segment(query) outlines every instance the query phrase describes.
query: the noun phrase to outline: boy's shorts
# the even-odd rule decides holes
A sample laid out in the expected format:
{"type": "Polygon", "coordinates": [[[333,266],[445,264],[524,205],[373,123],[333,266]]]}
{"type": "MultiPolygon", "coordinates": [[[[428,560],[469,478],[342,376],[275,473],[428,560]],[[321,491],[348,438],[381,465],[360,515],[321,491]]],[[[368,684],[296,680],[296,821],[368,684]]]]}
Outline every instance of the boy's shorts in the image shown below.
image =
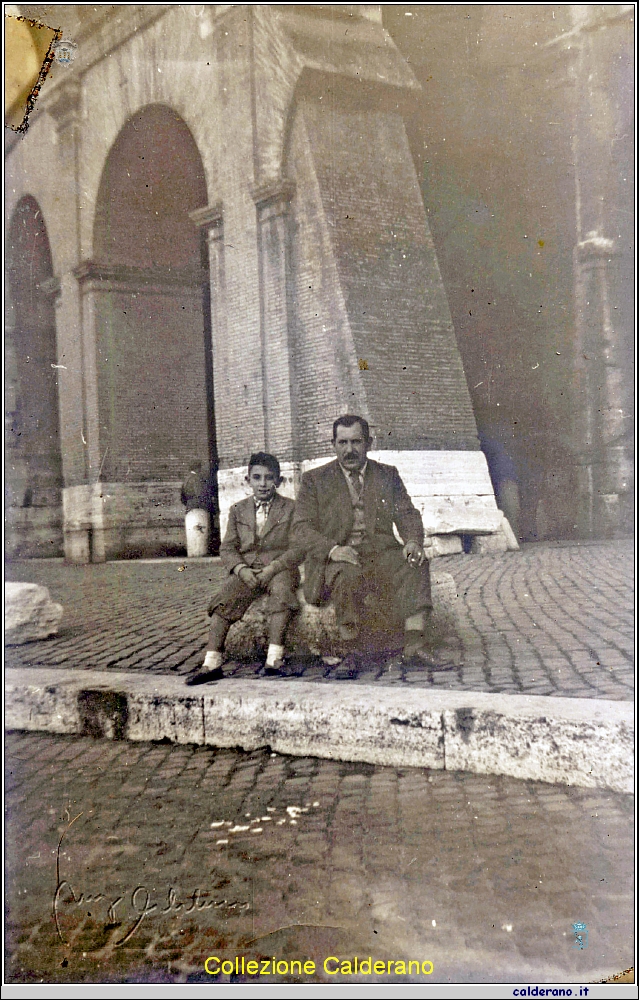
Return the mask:
{"type": "Polygon", "coordinates": [[[265,588],[259,587],[251,589],[234,574],[213,597],[209,605],[208,611],[209,617],[214,613],[229,622],[237,622],[255,601],[267,593],[266,612],[271,614],[298,610],[300,605],[296,593],[300,583],[299,572],[296,568],[292,570],[284,570],[276,574],[265,588]]]}

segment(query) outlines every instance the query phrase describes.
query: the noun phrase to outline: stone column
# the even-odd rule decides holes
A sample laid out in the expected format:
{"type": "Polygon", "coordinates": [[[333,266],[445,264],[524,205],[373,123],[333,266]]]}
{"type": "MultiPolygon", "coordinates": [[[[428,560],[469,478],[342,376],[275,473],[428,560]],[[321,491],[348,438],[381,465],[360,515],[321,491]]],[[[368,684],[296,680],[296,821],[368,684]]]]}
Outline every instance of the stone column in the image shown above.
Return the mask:
{"type": "Polygon", "coordinates": [[[66,560],[73,562],[105,562],[104,531],[99,484],[102,460],[100,445],[96,351],[97,326],[96,321],[96,297],[108,288],[101,280],[92,262],[86,260],[73,272],[77,288],[69,287],[69,298],[79,297],[73,304],[78,308],[80,324],[79,338],[82,363],[82,384],[83,404],[82,441],[84,449],[84,481],[64,488],[63,495],[66,560]]]}
{"type": "Polygon", "coordinates": [[[575,429],[579,444],[580,510],[581,531],[588,536],[611,536],[623,529],[625,496],[629,493],[632,474],[632,463],[626,439],[628,416],[625,385],[626,375],[618,333],[613,322],[610,298],[610,270],[618,253],[615,242],[591,230],[575,247],[576,336],[575,349],[575,389],[580,404],[576,412],[575,429]]]}
{"type": "Polygon", "coordinates": [[[632,532],[633,515],[631,494],[633,451],[631,440],[632,414],[631,331],[624,329],[624,298],[633,292],[621,269],[626,216],[625,191],[620,164],[615,162],[615,145],[628,129],[632,111],[612,88],[619,60],[631,48],[632,12],[627,5],[587,5],[571,5],[574,29],[566,44],[574,88],[573,150],[575,175],[576,241],[574,252],[575,288],[575,343],[573,361],[575,398],[573,430],[580,483],[579,531],[587,537],[613,537],[632,532]]]}
{"type": "MultiPolygon", "coordinates": [[[[224,398],[226,386],[222,383],[230,377],[232,365],[228,339],[223,207],[220,201],[191,212],[190,217],[206,234],[208,248],[209,278],[210,323],[212,343],[214,394],[224,398]]],[[[222,538],[226,527],[230,506],[246,495],[242,487],[243,478],[242,469],[223,469],[218,471],[218,498],[220,517],[220,530],[222,538]]]]}
{"type": "Polygon", "coordinates": [[[295,445],[294,378],[292,369],[291,320],[288,281],[289,253],[289,209],[295,186],[289,181],[283,180],[278,183],[264,186],[253,191],[257,211],[260,270],[260,321],[261,325],[265,448],[284,462],[291,462],[295,457],[295,445]]]}
{"type": "Polygon", "coordinates": [[[85,563],[91,560],[92,522],[88,498],[90,459],[86,410],[91,398],[91,390],[87,391],[85,360],[86,335],[80,282],[84,274],[80,248],[80,156],[82,88],[78,79],[70,78],[45,101],[44,107],[54,120],[57,133],[57,155],[60,167],[71,180],[75,192],[64,206],[65,220],[63,256],[64,262],[60,270],[59,291],[56,300],[56,327],[60,432],[64,484],[62,495],[65,560],[71,563],[85,563]]]}

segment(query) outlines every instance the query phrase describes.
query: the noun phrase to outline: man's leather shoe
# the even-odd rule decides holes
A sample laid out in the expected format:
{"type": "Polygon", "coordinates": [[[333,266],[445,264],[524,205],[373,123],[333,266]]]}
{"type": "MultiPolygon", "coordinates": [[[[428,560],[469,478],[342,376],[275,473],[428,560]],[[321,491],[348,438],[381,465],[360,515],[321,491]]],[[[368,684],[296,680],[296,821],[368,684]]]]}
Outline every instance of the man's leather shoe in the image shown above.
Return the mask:
{"type": "Polygon", "coordinates": [[[280,660],[273,664],[264,664],[258,672],[258,676],[265,676],[269,677],[276,676],[282,676],[283,674],[282,668],[284,664],[284,660],[280,660]]]}
{"type": "Polygon", "coordinates": [[[415,666],[426,667],[432,670],[450,670],[455,669],[457,665],[451,658],[449,654],[445,654],[440,658],[429,649],[423,637],[420,635],[414,639],[407,639],[405,643],[403,657],[405,665],[412,662],[415,666]]]}
{"type": "Polygon", "coordinates": [[[187,686],[195,686],[223,679],[224,675],[222,667],[217,667],[210,670],[198,670],[197,672],[190,674],[185,682],[187,686]]]}

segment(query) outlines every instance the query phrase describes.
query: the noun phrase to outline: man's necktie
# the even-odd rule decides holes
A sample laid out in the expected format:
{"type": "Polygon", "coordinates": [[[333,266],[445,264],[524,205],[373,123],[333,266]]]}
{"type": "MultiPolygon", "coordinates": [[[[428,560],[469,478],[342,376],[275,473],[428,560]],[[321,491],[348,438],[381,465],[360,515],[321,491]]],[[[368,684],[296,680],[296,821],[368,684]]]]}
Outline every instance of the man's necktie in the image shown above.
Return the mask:
{"type": "Polygon", "coordinates": [[[349,475],[354,492],[358,500],[361,499],[362,490],[363,486],[361,474],[359,470],[354,470],[350,472],[349,471],[349,475]]]}

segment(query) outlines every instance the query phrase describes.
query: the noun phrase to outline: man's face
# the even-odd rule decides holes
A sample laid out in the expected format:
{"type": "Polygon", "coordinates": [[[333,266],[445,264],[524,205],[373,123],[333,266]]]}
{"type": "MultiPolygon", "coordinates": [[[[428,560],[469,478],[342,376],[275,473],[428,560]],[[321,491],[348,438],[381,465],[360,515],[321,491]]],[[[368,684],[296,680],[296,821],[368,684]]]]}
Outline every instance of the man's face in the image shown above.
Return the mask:
{"type": "Polygon", "coordinates": [[[248,480],[250,486],[256,499],[260,501],[267,501],[272,498],[279,484],[272,470],[263,465],[253,465],[250,470],[248,480]]]}
{"type": "Polygon", "coordinates": [[[369,443],[365,437],[360,423],[358,422],[349,427],[342,425],[338,425],[335,439],[333,443],[339,463],[348,471],[353,471],[361,469],[365,465],[369,443]]]}

